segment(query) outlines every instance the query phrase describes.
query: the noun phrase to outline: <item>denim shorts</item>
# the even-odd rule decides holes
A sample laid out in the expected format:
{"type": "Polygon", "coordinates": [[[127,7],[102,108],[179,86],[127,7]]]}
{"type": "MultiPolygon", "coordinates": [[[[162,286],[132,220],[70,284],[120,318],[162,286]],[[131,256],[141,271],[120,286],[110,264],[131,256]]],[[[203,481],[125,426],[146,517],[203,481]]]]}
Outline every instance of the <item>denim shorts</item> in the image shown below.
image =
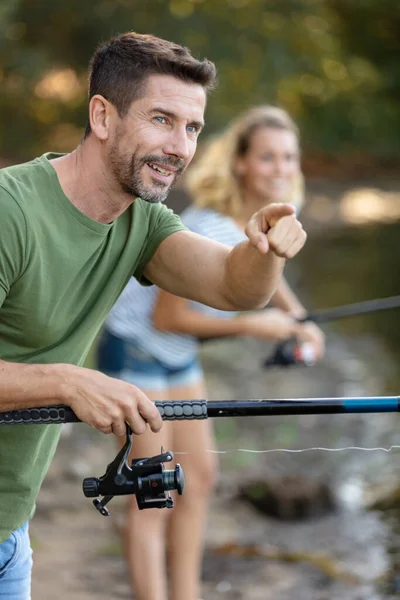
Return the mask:
{"type": "Polygon", "coordinates": [[[144,390],[161,391],[176,387],[184,387],[196,383],[202,379],[203,373],[199,360],[195,357],[182,366],[176,367],[168,366],[149,354],[133,342],[128,342],[104,330],[98,346],[97,357],[97,365],[99,370],[108,375],[131,383],[144,390]]]}
{"type": "Polygon", "coordinates": [[[12,532],[9,538],[0,544],[0,600],[30,600],[31,596],[32,551],[30,545],[28,526],[28,521],[22,527],[12,532]]]}

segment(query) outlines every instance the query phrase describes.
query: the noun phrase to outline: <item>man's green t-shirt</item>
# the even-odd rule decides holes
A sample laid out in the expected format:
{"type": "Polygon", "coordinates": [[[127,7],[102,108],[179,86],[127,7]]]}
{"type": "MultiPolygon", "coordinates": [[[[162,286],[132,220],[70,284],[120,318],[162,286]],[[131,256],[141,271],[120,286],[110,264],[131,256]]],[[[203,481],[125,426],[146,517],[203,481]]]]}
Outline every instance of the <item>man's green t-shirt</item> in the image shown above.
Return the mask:
{"type": "MultiPolygon", "coordinates": [[[[142,270],[164,238],[184,228],[178,216],[161,204],[152,204],[136,199],[128,210],[110,224],[98,223],[79,211],[63,193],[56,173],[48,159],[58,156],[47,154],[28,163],[0,170],[0,358],[9,362],[82,364],[106,316],[132,275],[140,280],[142,270]]],[[[37,494],[55,451],[60,431],[59,425],[0,426],[0,543],[8,538],[11,531],[19,527],[33,515],[37,494]]]]}

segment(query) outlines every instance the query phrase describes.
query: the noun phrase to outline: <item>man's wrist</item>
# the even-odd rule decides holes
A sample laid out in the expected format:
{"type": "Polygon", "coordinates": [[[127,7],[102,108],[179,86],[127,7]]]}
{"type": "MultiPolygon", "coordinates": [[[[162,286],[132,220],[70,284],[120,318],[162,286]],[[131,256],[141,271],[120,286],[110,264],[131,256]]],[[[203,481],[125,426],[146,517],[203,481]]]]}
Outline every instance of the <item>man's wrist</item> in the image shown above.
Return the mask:
{"type": "Polygon", "coordinates": [[[52,400],[52,404],[63,404],[70,406],[73,399],[71,392],[72,384],[77,366],[64,363],[56,363],[51,365],[46,365],[48,384],[51,390],[52,400]]]}

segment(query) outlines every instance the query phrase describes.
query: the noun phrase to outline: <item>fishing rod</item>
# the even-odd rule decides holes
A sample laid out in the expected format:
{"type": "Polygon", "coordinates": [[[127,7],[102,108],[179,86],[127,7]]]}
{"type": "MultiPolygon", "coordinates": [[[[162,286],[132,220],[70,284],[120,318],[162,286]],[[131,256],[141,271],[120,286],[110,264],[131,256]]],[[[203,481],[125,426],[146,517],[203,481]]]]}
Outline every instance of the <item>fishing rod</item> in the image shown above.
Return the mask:
{"type": "MultiPolygon", "coordinates": [[[[319,323],[323,323],[335,320],[392,309],[400,308],[400,295],[370,300],[339,306],[331,308],[318,310],[296,320],[301,323],[312,322],[319,323]]],[[[270,357],[265,360],[263,364],[264,367],[278,366],[305,365],[310,366],[315,363],[313,350],[310,344],[300,344],[296,338],[291,338],[278,344],[273,351],[270,357]]]]}
{"type": "MultiPolygon", "coordinates": [[[[132,430],[127,425],[126,432],[126,442],[112,462],[107,466],[105,474],[100,477],[89,477],[84,479],[82,486],[85,497],[96,498],[92,501],[96,509],[105,517],[110,514],[106,505],[115,495],[135,494],[139,509],[154,508],[173,508],[173,501],[169,492],[175,490],[181,495],[184,491],[185,479],[182,467],[178,463],[174,470],[166,470],[163,464],[173,460],[173,453],[162,449],[161,454],[153,457],[133,459],[130,466],[128,462],[132,444],[132,430]]],[[[158,401],[154,402],[163,420],[201,420],[210,418],[257,416],[335,414],[400,412],[400,396],[379,396],[375,397],[314,398],[280,399],[261,399],[229,401],[208,401],[204,399],[175,401],[158,401]]],[[[0,426],[15,425],[32,425],[82,422],[70,407],[62,405],[14,410],[0,413],[0,426]]]]}
{"type": "Polygon", "coordinates": [[[318,310],[303,317],[298,319],[299,322],[303,322],[312,321],[316,323],[322,323],[343,318],[387,310],[396,308],[400,308],[400,295],[368,300],[335,307],[331,308],[318,310]]]}

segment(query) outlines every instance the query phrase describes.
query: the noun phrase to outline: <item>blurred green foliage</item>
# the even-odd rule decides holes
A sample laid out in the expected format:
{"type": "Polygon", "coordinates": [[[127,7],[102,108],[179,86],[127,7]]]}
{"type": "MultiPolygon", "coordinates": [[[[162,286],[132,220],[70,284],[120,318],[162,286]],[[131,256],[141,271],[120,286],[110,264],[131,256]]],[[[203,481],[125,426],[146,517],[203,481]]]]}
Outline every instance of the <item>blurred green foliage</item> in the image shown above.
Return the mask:
{"type": "Polygon", "coordinates": [[[400,71],[398,67],[400,55],[400,2],[396,0],[84,0],[0,0],[0,155],[7,160],[23,160],[49,149],[63,151],[71,149],[80,138],[86,121],[87,64],[96,44],[115,34],[129,30],[152,33],[189,46],[195,55],[213,60],[218,67],[220,84],[209,103],[206,134],[225,126],[232,117],[252,104],[268,102],[285,107],[300,124],[305,152],[346,155],[368,155],[390,161],[398,158],[400,151],[397,130],[400,119],[400,71]]]}

